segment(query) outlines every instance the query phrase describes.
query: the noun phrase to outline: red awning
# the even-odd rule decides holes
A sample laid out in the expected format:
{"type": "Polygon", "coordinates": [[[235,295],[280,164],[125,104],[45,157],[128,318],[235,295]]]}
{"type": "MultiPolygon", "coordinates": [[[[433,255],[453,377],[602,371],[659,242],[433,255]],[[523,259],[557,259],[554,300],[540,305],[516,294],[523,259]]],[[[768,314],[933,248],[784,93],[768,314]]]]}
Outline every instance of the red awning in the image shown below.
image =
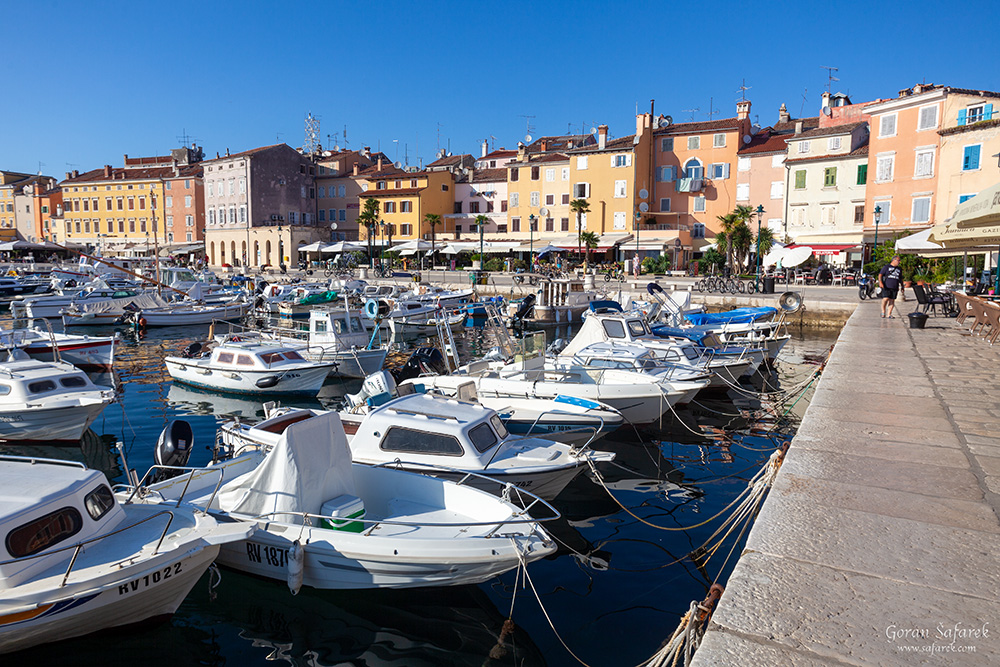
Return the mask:
{"type": "Polygon", "coordinates": [[[861,246],[855,243],[853,244],[790,244],[785,248],[790,249],[798,247],[811,247],[816,255],[834,255],[844,251],[853,250],[860,250],[861,246]]]}
{"type": "MultiPolygon", "coordinates": [[[[598,252],[606,252],[614,248],[616,246],[599,246],[595,248],[591,248],[591,253],[598,252]]],[[[566,245],[554,244],[562,250],[567,251],[577,252],[578,246],[574,245],[572,246],[566,245]]],[[[586,247],[582,247],[581,250],[585,251],[586,247]]]]}

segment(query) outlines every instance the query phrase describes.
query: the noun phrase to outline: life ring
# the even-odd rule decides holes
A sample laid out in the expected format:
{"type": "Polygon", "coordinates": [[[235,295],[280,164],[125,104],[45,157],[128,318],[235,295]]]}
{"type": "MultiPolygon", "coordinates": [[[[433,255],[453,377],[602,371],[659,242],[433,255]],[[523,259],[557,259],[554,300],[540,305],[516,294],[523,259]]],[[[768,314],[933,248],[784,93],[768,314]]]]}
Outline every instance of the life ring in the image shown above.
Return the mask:
{"type": "Polygon", "coordinates": [[[233,336],[230,338],[230,342],[242,342],[242,341],[241,337],[237,336],[233,336]]]}
{"type": "Polygon", "coordinates": [[[368,318],[373,320],[378,318],[379,312],[379,304],[377,300],[373,299],[368,299],[365,304],[364,309],[365,314],[368,318]]]}

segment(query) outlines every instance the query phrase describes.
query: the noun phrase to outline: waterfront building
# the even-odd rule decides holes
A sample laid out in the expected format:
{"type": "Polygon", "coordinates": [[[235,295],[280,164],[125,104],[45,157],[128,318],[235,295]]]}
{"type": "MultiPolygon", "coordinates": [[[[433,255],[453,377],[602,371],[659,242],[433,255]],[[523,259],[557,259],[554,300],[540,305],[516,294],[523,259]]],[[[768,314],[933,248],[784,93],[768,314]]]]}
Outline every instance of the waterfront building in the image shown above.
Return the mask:
{"type": "MultiPolygon", "coordinates": [[[[548,150],[544,139],[539,146],[541,150],[531,153],[526,146],[520,146],[516,157],[504,166],[507,173],[508,237],[512,240],[520,240],[528,243],[529,249],[536,241],[545,244],[569,233],[569,204],[573,193],[570,177],[570,159],[566,153],[548,150]]],[[[588,198],[589,192],[581,192],[584,198],[588,198]]]]}
{"type": "Polygon", "coordinates": [[[933,222],[938,225],[951,217],[958,204],[1000,181],[1000,167],[997,162],[1000,146],[1000,94],[977,90],[974,94],[961,95],[950,95],[944,100],[943,121],[942,126],[937,132],[940,138],[940,168],[937,183],[937,202],[933,222]]]}
{"type": "Polygon", "coordinates": [[[55,178],[45,177],[24,188],[24,195],[30,198],[30,205],[33,216],[31,234],[24,238],[32,242],[55,241],[52,231],[63,218],[62,191],[55,178]]]}
{"type": "Polygon", "coordinates": [[[382,153],[372,153],[369,146],[358,151],[352,150],[326,151],[318,158],[316,179],[317,193],[317,225],[321,228],[325,227],[331,231],[329,238],[331,242],[345,240],[358,241],[363,235],[358,228],[359,196],[362,192],[360,182],[355,178],[361,170],[371,168],[380,157],[387,164],[389,159],[382,153]]]}
{"type": "Polygon", "coordinates": [[[205,242],[209,263],[214,266],[293,266],[299,261],[298,246],[329,239],[328,228],[317,227],[316,208],[316,164],[308,157],[283,143],[220,156],[204,162],[204,196],[206,216],[205,242]]]}
{"type": "Polygon", "coordinates": [[[448,240],[454,233],[454,221],[445,217],[454,210],[455,194],[455,174],[445,169],[433,171],[425,170],[403,170],[380,158],[373,167],[360,171],[354,178],[358,181],[361,191],[358,197],[359,207],[363,213],[366,200],[373,199],[378,202],[379,222],[384,224],[370,232],[364,229],[360,230],[360,240],[366,242],[370,239],[374,245],[388,244],[387,224],[391,226],[393,244],[419,239],[430,240],[432,236],[431,227],[425,216],[432,214],[440,216],[441,221],[433,230],[434,239],[448,240]]]}
{"type": "Polygon", "coordinates": [[[54,186],[55,180],[47,176],[8,171],[0,171],[0,242],[10,241],[19,238],[30,241],[39,238],[35,229],[34,218],[38,211],[31,194],[37,184],[46,189],[54,186]]]}
{"type": "Polygon", "coordinates": [[[488,221],[484,227],[483,234],[485,239],[494,240],[503,240],[507,238],[508,230],[508,197],[507,170],[503,168],[472,168],[456,176],[454,211],[446,216],[454,225],[454,239],[466,241],[479,240],[479,230],[476,220],[480,215],[485,215],[488,221]]]}

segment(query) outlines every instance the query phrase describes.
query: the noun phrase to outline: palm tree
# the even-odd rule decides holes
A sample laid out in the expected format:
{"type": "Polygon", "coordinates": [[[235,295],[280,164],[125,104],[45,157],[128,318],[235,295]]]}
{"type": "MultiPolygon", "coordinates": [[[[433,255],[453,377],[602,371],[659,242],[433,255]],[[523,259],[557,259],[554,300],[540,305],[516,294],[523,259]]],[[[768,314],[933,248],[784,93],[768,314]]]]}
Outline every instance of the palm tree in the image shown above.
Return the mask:
{"type": "Polygon", "coordinates": [[[486,215],[479,214],[475,219],[475,224],[479,227],[480,239],[480,270],[485,269],[485,263],[483,243],[483,236],[485,227],[489,219],[486,215]]]}
{"type": "Polygon", "coordinates": [[[582,216],[589,212],[589,204],[587,200],[582,198],[572,200],[569,205],[570,211],[576,214],[577,218],[578,240],[578,254],[582,254],[582,234],[584,231],[582,228],[582,216]]]}
{"type": "Polygon", "coordinates": [[[589,263],[589,257],[591,249],[599,247],[599,238],[596,233],[590,231],[586,231],[579,234],[579,239],[586,248],[585,262],[584,267],[584,273],[588,273],[589,263]]]}
{"type": "Polygon", "coordinates": [[[364,203],[362,212],[358,216],[359,225],[366,227],[367,231],[367,238],[369,250],[369,267],[373,262],[373,241],[377,228],[380,205],[378,200],[374,198],[367,198],[364,203]]]}
{"type": "Polygon", "coordinates": [[[764,227],[759,230],[755,243],[757,255],[762,258],[770,251],[776,239],[773,230],[767,227],[764,227]]]}
{"type": "Polygon", "coordinates": [[[753,244],[753,234],[748,225],[740,220],[729,234],[729,244],[733,253],[736,266],[738,272],[742,270],[745,260],[753,244]]]}
{"type": "Polygon", "coordinates": [[[722,224],[722,230],[716,235],[715,242],[718,251],[726,257],[726,264],[731,266],[732,260],[732,251],[731,234],[736,224],[736,220],[733,213],[717,216],[717,218],[722,224]]]}
{"type": "Polygon", "coordinates": [[[430,225],[431,231],[431,240],[432,246],[430,253],[432,257],[431,266],[433,269],[433,254],[436,250],[435,241],[435,229],[437,225],[441,223],[442,220],[439,214],[429,213],[425,215],[425,222],[430,225]]]}

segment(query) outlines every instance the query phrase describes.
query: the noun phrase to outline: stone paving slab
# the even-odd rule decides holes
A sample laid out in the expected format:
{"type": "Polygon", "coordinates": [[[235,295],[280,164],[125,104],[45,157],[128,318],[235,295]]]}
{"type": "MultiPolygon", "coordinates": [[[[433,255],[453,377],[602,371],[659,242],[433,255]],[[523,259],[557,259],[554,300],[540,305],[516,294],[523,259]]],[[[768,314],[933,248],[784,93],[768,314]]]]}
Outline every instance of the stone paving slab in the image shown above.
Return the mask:
{"type": "Polygon", "coordinates": [[[883,320],[874,308],[858,307],[843,330],[772,489],[761,510],[695,659],[695,665],[804,664],[897,665],[1000,665],[1000,379],[1000,350],[965,334],[951,319],[938,317],[926,330],[910,330],[905,319],[883,320]],[[956,624],[965,636],[954,638],[956,624]]]}

